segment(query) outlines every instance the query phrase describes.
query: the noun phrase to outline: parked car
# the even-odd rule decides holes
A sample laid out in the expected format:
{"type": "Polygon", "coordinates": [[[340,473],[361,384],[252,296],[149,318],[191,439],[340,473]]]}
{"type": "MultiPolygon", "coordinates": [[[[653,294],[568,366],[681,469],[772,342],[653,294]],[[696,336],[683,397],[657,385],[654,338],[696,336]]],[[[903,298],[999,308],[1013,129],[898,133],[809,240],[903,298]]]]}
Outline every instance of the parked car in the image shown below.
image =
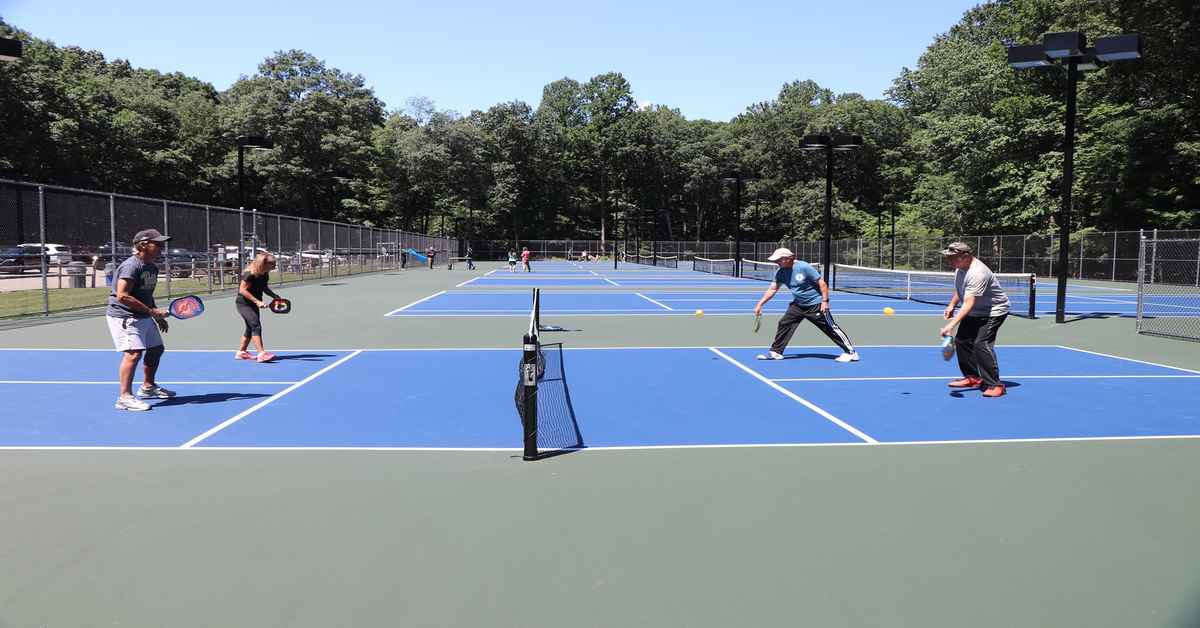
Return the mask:
{"type": "Polygon", "coordinates": [[[19,246],[3,248],[0,252],[0,272],[20,274],[28,270],[39,272],[42,264],[42,258],[46,258],[47,265],[49,262],[48,256],[41,254],[41,245],[32,245],[24,244],[19,246]]]}
{"type": "MultiPolygon", "coordinates": [[[[106,264],[113,262],[112,255],[112,244],[105,244],[97,247],[93,260],[93,267],[98,270],[103,270],[106,264]]],[[[116,248],[116,258],[115,263],[119,264],[133,254],[133,249],[128,245],[118,244],[116,248]]]]}
{"type": "MultiPolygon", "coordinates": [[[[56,265],[62,265],[70,263],[73,259],[71,250],[67,245],[47,243],[45,246],[49,262],[56,265]]],[[[27,243],[19,246],[27,246],[36,248],[39,245],[35,243],[27,243]]]]}
{"type": "MultiPolygon", "coordinates": [[[[47,243],[44,250],[46,254],[47,263],[53,265],[65,265],[72,261],[72,252],[68,246],[61,244],[47,243]]],[[[23,243],[18,245],[18,248],[25,250],[26,254],[34,257],[33,265],[40,266],[40,262],[36,260],[37,254],[42,245],[37,243],[23,243]]]]}

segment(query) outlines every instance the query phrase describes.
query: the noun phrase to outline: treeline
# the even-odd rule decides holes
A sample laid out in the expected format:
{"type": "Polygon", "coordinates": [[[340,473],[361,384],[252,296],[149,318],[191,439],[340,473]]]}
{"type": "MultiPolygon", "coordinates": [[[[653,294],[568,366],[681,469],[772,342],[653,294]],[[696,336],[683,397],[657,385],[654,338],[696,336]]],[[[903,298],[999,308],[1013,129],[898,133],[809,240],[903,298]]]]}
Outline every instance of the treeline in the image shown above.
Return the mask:
{"type": "Polygon", "coordinates": [[[741,229],[747,238],[770,240],[819,236],[824,202],[824,159],[799,150],[800,136],[836,128],[864,136],[864,149],[835,156],[835,236],[874,235],[877,216],[895,214],[903,235],[1049,232],[1060,202],[1065,81],[1061,72],[1014,71],[1007,66],[1004,44],[1039,41],[1044,32],[1080,29],[1091,36],[1140,31],[1146,39],[1145,59],[1093,72],[1080,86],[1075,191],[1077,226],[1100,229],[1200,227],[1200,4],[1187,0],[999,0],[976,7],[931,44],[913,69],[904,69],[883,101],[837,93],[804,79],[784,84],[774,100],[753,104],[731,121],[688,120],[671,107],[637,108],[633,87],[616,71],[581,82],[566,77],[546,85],[538,105],[512,101],[462,115],[418,99],[392,111],[368,89],[363,76],[328,67],[312,54],[297,50],[276,53],[223,93],[193,77],[138,68],[77,47],[58,47],[0,21],[0,33],[25,40],[25,58],[0,68],[0,177],[238,206],[237,135],[270,136],[276,148],[247,153],[247,205],[278,212],[480,239],[655,237],[682,240],[724,240],[735,232],[732,172],[751,178],[743,192],[741,229]]]}

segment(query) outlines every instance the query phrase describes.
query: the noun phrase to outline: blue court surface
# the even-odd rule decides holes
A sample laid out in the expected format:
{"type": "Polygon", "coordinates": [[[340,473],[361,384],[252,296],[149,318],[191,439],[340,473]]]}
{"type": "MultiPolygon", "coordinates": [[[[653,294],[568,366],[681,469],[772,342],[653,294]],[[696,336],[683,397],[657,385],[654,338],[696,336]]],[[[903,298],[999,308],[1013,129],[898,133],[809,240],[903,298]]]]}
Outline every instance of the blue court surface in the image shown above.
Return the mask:
{"type": "MultiPolygon", "coordinates": [[[[698,310],[714,315],[750,315],[766,284],[753,281],[754,290],[670,291],[542,291],[541,311],[544,315],[569,316],[693,315],[698,310]]],[[[440,292],[387,313],[395,317],[430,316],[528,316],[531,308],[531,294],[528,290],[494,291],[453,290],[440,292]]],[[[898,315],[941,315],[942,306],[863,295],[838,293],[834,298],[834,313],[853,315],[867,314],[879,315],[884,307],[892,307],[898,315]]],[[[779,294],[763,308],[767,312],[780,314],[787,310],[791,294],[779,294]]]]}
{"type": "MultiPolygon", "coordinates": [[[[942,361],[933,346],[861,346],[861,363],[834,363],[836,349],[821,347],[791,347],[784,361],[757,361],[761,349],[732,347],[569,349],[564,350],[565,392],[585,448],[821,445],[1106,438],[1200,437],[1200,404],[1195,403],[1199,372],[1056,346],[1004,346],[997,348],[1009,394],[999,399],[984,399],[977,390],[952,391],[944,384],[958,374],[954,364],[942,361]]],[[[341,351],[280,351],[280,361],[268,365],[232,360],[229,351],[167,351],[158,382],[179,392],[173,400],[152,401],[151,412],[115,411],[117,354],[112,351],[35,350],[1,349],[0,388],[10,407],[0,427],[0,447],[337,448],[520,450],[521,428],[513,405],[519,350],[456,349],[341,351]]]]}

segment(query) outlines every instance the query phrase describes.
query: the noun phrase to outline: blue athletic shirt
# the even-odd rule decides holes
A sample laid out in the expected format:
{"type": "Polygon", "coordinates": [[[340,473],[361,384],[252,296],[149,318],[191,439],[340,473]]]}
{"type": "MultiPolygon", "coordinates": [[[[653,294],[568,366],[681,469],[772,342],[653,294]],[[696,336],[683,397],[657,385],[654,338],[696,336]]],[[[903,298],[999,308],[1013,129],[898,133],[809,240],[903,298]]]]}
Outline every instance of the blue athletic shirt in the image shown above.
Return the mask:
{"type": "Polygon", "coordinates": [[[821,278],[820,273],[811,265],[806,262],[797,260],[790,269],[781,267],[776,272],[774,281],[779,285],[788,289],[793,293],[794,297],[793,301],[799,305],[808,307],[820,304],[822,299],[818,283],[821,278]]]}

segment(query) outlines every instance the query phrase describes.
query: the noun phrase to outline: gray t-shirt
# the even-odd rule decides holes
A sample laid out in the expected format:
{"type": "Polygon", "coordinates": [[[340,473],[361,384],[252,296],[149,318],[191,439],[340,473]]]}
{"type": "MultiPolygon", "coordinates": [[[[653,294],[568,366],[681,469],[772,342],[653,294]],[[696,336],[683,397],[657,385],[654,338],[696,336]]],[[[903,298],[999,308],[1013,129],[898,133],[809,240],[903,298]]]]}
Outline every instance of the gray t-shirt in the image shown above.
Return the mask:
{"type": "Polygon", "coordinates": [[[961,304],[966,294],[975,295],[975,302],[973,307],[966,315],[976,317],[995,317],[1009,314],[1009,299],[993,273],[981,260],[975,257],[967,270],[955,270],[955,289],[961,304]]]}
{"type": "Polygon", "coordinates": [[[126,279],[132,282],[130,294],[150,308],[155,308],[154,293],[157,281],[158,271],[157,266],[151,262],[145,262],[135,255],[130,257],[120,264],[114,272],[113,283],[106,311],[107,316],[122,318],[149,318],[147,314],[133,311],[118,301],[116,295],[119,282],[126,279]]]}

